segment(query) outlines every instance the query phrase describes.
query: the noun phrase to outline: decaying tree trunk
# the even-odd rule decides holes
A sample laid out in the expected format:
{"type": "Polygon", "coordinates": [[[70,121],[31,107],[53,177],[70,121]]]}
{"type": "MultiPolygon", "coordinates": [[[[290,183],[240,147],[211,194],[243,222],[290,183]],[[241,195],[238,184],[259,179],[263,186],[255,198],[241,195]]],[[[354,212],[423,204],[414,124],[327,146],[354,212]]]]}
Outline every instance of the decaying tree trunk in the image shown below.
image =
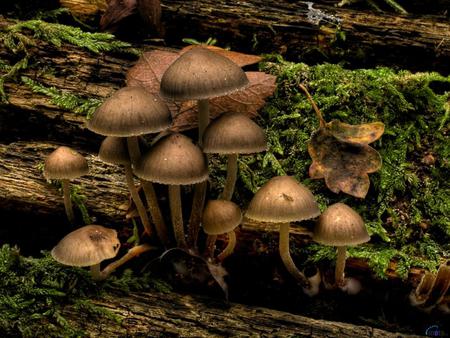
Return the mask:
{"type": "Polygon", "coordinates": [[[145,293],[132,293],[119,299],[111,297],[94,302],[101,307],[110,310],[123,321],[120,325],[107,320],[94,320],[70,308],[66,308],[65,315],[73,320],[73,324],[80,327],[86,331],[90,337],[115,337],[119,336],[136,337],[154,337],[158,336],[171,337],[298,337],[322,338],[329,337],[363,338],[368,337],[374,338],[389,337],[414,337],[373,328],[323,320],[318,320],[274,310],[237,304],[228,304],[206,298],[175,294],[145,293]]]}

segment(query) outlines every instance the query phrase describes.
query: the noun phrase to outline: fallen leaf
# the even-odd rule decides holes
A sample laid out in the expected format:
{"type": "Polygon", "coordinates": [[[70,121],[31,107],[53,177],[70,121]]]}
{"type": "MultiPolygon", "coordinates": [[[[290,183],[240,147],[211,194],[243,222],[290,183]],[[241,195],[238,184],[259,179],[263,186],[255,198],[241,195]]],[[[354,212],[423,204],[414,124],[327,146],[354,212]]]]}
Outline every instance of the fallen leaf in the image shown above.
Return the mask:
{"type": "Polygon", "coordinates": [[[120,21],[134,13],[137,7],[137,0],[108,0],[108,6],[105,12],[102,16],[100,22],[100,29],[102,30],[114,28],[120,21]]]}
{"type": "Polygon", "coordinates": [[[330,190],[336,193],[343,192],[359,198],[365,198],[370,186],[370,181],[367,173],[372,173],[380,169],[382,162],[379,153],[371,147],[365,144],[359,144],[343,142],[334,137],[331,132],[324,128],[320,128],[314,132],[308,145],[308,151],[313,161],[310,167],[309,172],[310,177],[314,179],[325,178],[325,183],[330,190]]]}
{"type": "MultiPolygon", "coordinates": [[[[208,45],[202,45],[202,47],[208,49],[228,58],[239,66],[242,67],[258,63],[263,59],[259,56],[248,54],[241,53],[221,48],[216,46],[208,45]]],[[[190,45],[183,48],[179,53],[182,54],[198,46],[194,45],[190,45]]]]}
{"type": "MultiPolygon", "coordinates": [[[[210,116],[213,118],[225,112],[240,112],[252,117],[257,116],[259,110],[265,103],[265,99],[274,93],[276,85],[276,77],[272,75],[261,72],[245,72],[250,81],[249,85],[244,89],[225,96],[214,98],[210,100],[210,116]]],[[[154,50],[143,54],[136,64],[128,71],[126,79],[128,86],[142,86],[149,92],[159,96],[161,78],[168,67],[179,57],[180,53],[168,51],[154,50]]],[[[169,101],[168,104],[174,119],[172,130],[180,131],[195,128],[197,125],[197,105],[196,101],[186,101],[179,103],[169,101]]],[[[211,50],[228,55],[239,55],[241,65],[244,61],[254,63],[260,57],[250,56],[239,53],[227,51],[217,47],[211,48],[211,50]]]]}
{"type": "Polygon", "coordinates": [[[161,23],[161,5],[160,0],[137,0],[137,8],[139,13],[141,17],[148,26],[154,28],[160,35],[163,30],[161,23]]]}
{"type": "Polygon", "coordinates": [[[375,141],[381,137],[384,132],[384,124],[381,122],[377,122],[355,125],[347,124],[337,120],[334,120],[326,124],[326,127],[335,138],[343,142],[359,144],[369,144],[375,141]]]}

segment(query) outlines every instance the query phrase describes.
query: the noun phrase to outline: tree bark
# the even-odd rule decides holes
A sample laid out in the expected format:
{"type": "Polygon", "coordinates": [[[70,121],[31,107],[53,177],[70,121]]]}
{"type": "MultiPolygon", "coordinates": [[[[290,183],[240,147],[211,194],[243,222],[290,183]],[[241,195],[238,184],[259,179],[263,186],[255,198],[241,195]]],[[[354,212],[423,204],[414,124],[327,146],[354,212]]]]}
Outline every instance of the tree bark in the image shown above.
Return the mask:
{"type": "Polygon", "coordinates": [[[68,317],[72,324],[85,330],[89,337],[115,337],[119,336],[136,337],[154,337],[158,336],[171,337],[297,337],[313,337],[317,338],[334,337],[360,338],[369,337],[373,338],[390,337],[418,337],[416,336],[394,333],[374,328],[324,320],[319,320],[265,308],[235,304],[229,304],[204,297],[181,295],[173,293],[131,293],[120,298],[109,296],[100,300],[94,300],[95,304],[112,312],[121,319],[121,325],[106,319],[93,319],[87,315],[76,311],[72,308],[67,307],[64,314],[68,317]]]}

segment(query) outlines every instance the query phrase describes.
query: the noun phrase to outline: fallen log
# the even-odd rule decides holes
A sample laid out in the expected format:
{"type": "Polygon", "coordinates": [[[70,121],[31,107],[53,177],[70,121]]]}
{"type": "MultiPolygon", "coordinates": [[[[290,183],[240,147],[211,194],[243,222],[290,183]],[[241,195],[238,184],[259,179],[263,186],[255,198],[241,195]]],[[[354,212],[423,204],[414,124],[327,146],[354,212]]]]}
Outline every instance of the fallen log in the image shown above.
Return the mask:
{"type": "Polygon", "coordinates": [[[411,335],[390,332],[375,328],[330,321],[315,319],[260,307],[256,307],[237,304],[226,304],[220,301],[198,296],[179,295],[175,293],[132,293],[119,298],[111,296],[93,302],[100,307],[112,311],[121,321],[121,325],[106,319],[93,320],[86,315],[69,307],[65,309],[64,314],[72,324],[84,330],[89,337],[114,337],[118,336],[137,337],[153,337],[157,336],[182,337],[287,337],[291,336],[316,338],[327,337],[370,338],[393,337],[419,337],[411,335]]]}

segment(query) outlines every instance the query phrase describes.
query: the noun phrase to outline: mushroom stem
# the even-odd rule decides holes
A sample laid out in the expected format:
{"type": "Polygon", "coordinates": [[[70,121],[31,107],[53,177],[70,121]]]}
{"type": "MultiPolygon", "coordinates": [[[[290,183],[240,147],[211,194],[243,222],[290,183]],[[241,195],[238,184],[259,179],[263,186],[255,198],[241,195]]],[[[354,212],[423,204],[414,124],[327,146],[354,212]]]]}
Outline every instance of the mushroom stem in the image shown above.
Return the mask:
{"type": "Polygon", "coordinates": [[[208,99],[204,99],[202,100],[198,100],[198,129],[199,127],[198,134],[198,142],[200,146],[202,146],[203,138],[204,131],[208,125],[210,120],[209,117],[209,101],[208,99]]]}
{"type": "Polygon", "coordinates": [[[344,278],[344,274],[346,258],[347,247],[345,246],[338,246],[337,249],[337,255],[335,271],[335,279],[337,286],[343,286],[345,283],[344,278]]]}
{"type": "Polygon", "coordinates": [[[139,159],[141,155],[137,136],[130,136],[132,137],[127,137],[127,145],[130,158],[132,166],[134,167],[139,159]]]}
{"type": "Polygon", "coordinates": [[[74,224],[75,219],[72,204],[70,193],[70,181],[67,179],[62,179],[61,182],[63,190],[63,194],[65,210],[68,219],[70,223],[74,224]]]}
{"type": "Polygon", "coordinates": [[[152,183],[148,181],[141,179],[140,181],[143,188],[150,211],[151,217],[155,225],[156,230],[158,238],[163,244],[167,248],[170,244],[169,236],[168,234],[166,225],[160,209],[154,187],[152,183]]]}
{"type": "Polygon", "coordinates": [[[175,237],[178,247],[183,248],[187,247],[184,231],[183,219],[182,212],[180,190],[180,185],[169,185],[169,199],[171,215],[172,223],[175,237]]]}
{"type": "Polygon", "coordinates": [[[204,206],[205,202],[207,185],[207,181],[204,181],[195,185],[194,192],[192,207],[189,222],[189,246],[195,250],[197,249],[197,243],[204,206]]]}
{"type": "Polygon", "coordinates": [[[290,254],[289,241],[289,231],[290,223],[280,223],[279,238],[279,250],[281,258],[285,266],[288,271],[297,281],[301,283],[302,287],[307,289],[310,287],[310,283],[302,272],[298,270],[290,254]]]}
{"type": "Polygon", "coordinates": [[[145,233],[150,236],[152,231],[149,219],[146,210],[137,190],[134,184],[132,169],[130,164],[125,164],[125,172],[126,182],[132,198],[135,204],[145,230],[145,233]]]}
{"type": "Polygon", "coordinates": [[[215,244],[217,239],[217,236],[215,235],[208,235],[206,241],[205,247],[204,256],[208,258],[212,258],[214,255],[215,248],[215,244]]]}
{"type": "Polygon", "coordinates": [[[105,279],[113,272],[118,268],[133,258],[145,252],[150,250],[155,249],[155,248],[147,244],[142,244],[129,249],[127,253],[119,259],[111,263],[103,269],[100,273],[100,279],[105,279]]]}
{"type": "Polygon", "coordinates": [[[93,280],[98,281],[102,280],[103,279],[100,270],[100,263],[90,266],[90,270],[91,274],[93,280]]]}
{"type": "Polygon", "coordinates": [[[224,249],[217,257],[218,261],[222,262],[223,261],[229,256],[232,254],[236,245],[236,235],[234,230],[227,233],[228,237],[228,241],[227,245],[224,249]]]}
{"type": "Polygon", "coordinates": [[[231,200],[234,190],[237,177],[238,166],[237,165],[238,154],[229,154],[227,157],[227,175],[225,184],[224,189],[222,195],[222,199],[227,200],[231,200]]]}

